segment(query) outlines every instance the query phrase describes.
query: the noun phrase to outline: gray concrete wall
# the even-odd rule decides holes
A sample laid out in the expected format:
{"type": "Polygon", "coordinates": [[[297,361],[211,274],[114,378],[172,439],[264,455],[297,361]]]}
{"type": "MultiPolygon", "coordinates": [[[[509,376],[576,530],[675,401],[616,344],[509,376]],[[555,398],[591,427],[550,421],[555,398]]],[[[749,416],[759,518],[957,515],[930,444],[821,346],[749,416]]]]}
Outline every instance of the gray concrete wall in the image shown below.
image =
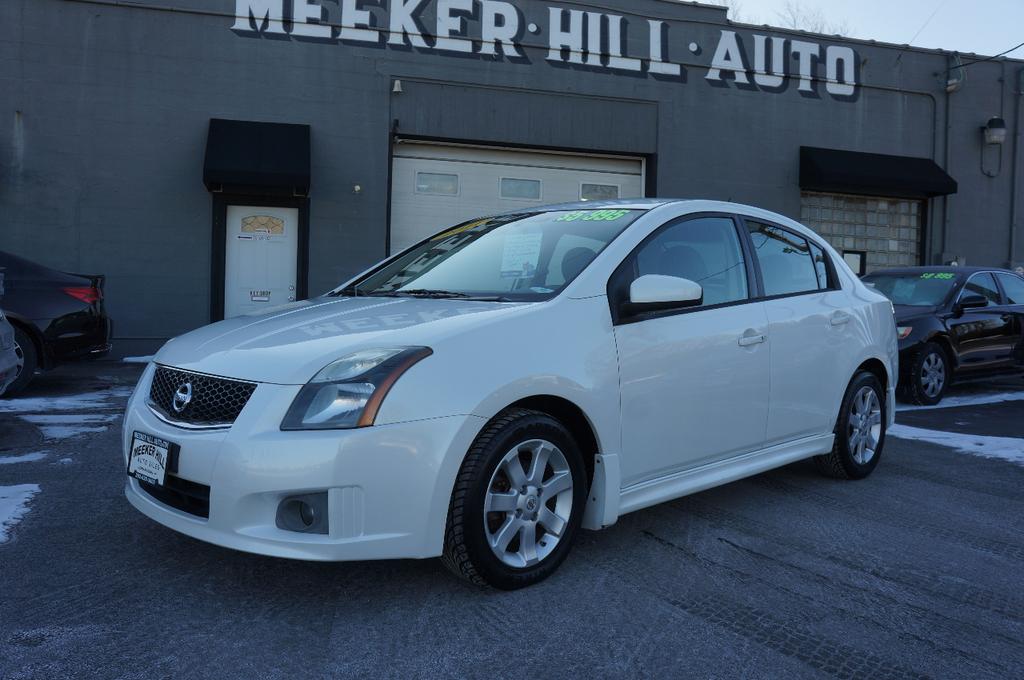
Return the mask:
{"type": "MultiPolygon", "coordinates": [[[[0,5],[0,248],[67,270],[108,274],[108,304],[125,352],[140,346],[131,339],[162,339],[209,321],[211,198],[200,179],[208,121],[212,117],[310,124],[312,131],[312,184],[310,210],[310,293],[320,293],[385,255],[391,127],[406,135],[649,155],[655,162],[658,195],[734,199],[799,217],[798,154],[801,145],[933,158],[961,183],[958,195],[930,201],[928,256],[957,253],[973,264],[1003,265],[1010,259],[1011,195],[1022,203],[1021,172],[1011,187],[1021,61],[973,64],[962,90],[946,97],[946,54],[727,24],[723,10],[654,0],[601,0],[604,11],[628,15],[629,53],[647,57],[648,17],[670,21],[669,58],[684,67],[677,79],[548,61],[548,35],[522,34],[523,59],[492,57],[233,31],[235,0],[162,0],[125,7],[98,0],[8,0],[0,5]],[[858,94],[852,101],[831,96],[819,82],[817,97],[804,96],[793,82],[781,93],[741,87],[729,79],[715,87],[705,76],[723,29],[737,31],[749,55],[753,33],[854,48],[861,61],[858,94]],[[1003,114],[1012,136],[1001,152],[983,149],[980,129],[989,117],[1003,114]],[[394,78],[402,79],[404,94],[390,93],[394,78]]],[[[518,0],[525,21],[547,29],[550,3],[518,0]]],[[[340,22],[339,2],[324,1],[329,22],[340,22]]],[[[1024,261],[1024,230],[1018,217],[1016,259],[1024,261]]],[[[360,2],[385,22],[384,3],[360,2]]],[[[597,11],[593,5],[565,2],[557,7],[597,11]]],[[[434,26],[431,0],[424,21],[434,26]]]]}

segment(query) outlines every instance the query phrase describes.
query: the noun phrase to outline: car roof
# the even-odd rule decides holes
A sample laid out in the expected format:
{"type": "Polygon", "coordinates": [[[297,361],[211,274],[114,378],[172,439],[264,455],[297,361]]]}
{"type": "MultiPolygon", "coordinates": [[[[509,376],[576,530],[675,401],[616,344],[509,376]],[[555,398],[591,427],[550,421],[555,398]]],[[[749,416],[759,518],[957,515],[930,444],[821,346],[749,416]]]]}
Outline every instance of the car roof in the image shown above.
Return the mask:
{"type": "MultiPolygon", "coordinates": [[[[766,219],[786,225],[798,225],[814,233],[794,220],[783,215],[753,206],[731,202],[706,199],[652,198],[632,199],[605,200],[599,201],[582,201],[548,205],[531,208],[527,211],[595,210],[604,209],[651,210],[668,206],[675,206],[690,212],[717,212],[736,213],[750,217],[766,219]]],[[[515,210],[503,211],[497,215],[512,215],[525,212],[523,208],[515,210]]]]}

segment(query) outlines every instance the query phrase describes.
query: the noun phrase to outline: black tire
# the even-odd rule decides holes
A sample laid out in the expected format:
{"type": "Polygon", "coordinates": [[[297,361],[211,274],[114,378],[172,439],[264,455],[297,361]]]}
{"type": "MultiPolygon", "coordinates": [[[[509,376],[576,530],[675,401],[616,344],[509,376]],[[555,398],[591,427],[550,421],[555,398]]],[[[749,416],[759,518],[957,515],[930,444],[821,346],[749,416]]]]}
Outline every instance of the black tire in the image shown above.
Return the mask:
{"type": "Polygon", "coordinates": [[[875,375],[866,371],[860,371],[854,376],[844,396],[835,428],[835,442],[831,453],[814,457],[815,463],[820,471],[827,476],[838,479],[856,480],[863,479],[870,475],[877,466],[884,448],[887,426],[887,412],[886,395],[881,383],[875,375]],[[857,424],[853,419],[857,417],[854,412],[854,403],[866,388],[873,391],[879,408],[880,427],[877,443],[870,458],[865,460],[863,455],[851,447],[851,437],[857,424]]]}
{"type": "Polygon", "coordinates": [[[16,350],[23,357],[23,366],[18,376],[3,395],[9,397],[15,395],[24,389],[32,380],[38,367],[38,353],[34,343],[28,333],[14,325],[16,350]]]}
{"type": "Polygon", "coordinates": [[[929,342],[923,345],[912,355],[899,386],[898,393],[901,401],[917,405],[933,406],[941,402],[953,376],[950,359],[947,352],[939,343],[929,342]],[[937,361],[941,368],[943,379],[938,391],[929,386],[926,376],[936,364],[937,361]]]}
{"type": "MultiPolygon", "coordinates": [[[[557,420],[541,412],[517,408],[502,412],[491,421],[477,437],[466,456],[455,483],[448,514],[442,561],[456,575],[478,585],[487,585],[503,590],[514,590],[530,586],[544,580],[556,570],[568,555],[580,526],[588,493],[586,469],[578,446],[569,431],[557,420]],[[522,444],[539,439],[551,442],[563,455],[572,479],[572,505],[569,517],[554,549],[536,564],[519,568],[508,565],[499,558],[488,541],[485,524],[503,513],[493,513],[485,519],[484,510],[485,499],[498,467],[506,456],[522,444]]],[[[541,545],[548,536],[543,528],[539,528],[541,545]]],[[[541,504],[550,502],[542,497],[541,504]]]]}

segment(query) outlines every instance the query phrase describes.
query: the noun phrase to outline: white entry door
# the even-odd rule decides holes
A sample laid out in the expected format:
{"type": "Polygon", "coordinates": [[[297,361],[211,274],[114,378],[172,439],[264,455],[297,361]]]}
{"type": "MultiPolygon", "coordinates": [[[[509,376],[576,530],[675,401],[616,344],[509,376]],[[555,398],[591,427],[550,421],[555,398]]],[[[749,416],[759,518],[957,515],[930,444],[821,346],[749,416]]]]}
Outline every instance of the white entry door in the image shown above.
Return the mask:
{"type": "Polygon", "coordinates": [[[224,317],[228,318],[296,300],[297,258],[299,210],[295,208],[229,205],[226,211],[226,233],[224,299],[224,317]]]}

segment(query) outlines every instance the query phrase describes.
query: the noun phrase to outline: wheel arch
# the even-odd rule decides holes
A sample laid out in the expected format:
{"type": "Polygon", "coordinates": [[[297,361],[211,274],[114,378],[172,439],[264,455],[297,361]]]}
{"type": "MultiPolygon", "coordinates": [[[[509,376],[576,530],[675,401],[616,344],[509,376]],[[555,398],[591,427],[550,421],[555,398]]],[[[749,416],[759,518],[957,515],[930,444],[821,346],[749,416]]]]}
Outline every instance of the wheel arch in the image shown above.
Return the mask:
{"type": "Polygon", "coordinates": [[[930,336],[925,342],[933,342],[942,347],[945,352],[951,368],[956,369],[959,367],[959,357],[953,345],[951,338],[947,334],[937,332],[930,336]]]}
{"type": "Polygon", "coordinates": [[[522,408],[538,411],[546,414],[557,420],[567,428],[580,448],[587,470],[588,484],[593,485],[595,462],[599,449],[597,434],[590,420],[582,408],[570,400],[563,397],[552,395],[536,395],[521,399],[505,407],[502,411],[508,408],[522,408]]]}
{"type": "Polygon", "coordinates": [[[861,363],[851,377],[851,381],[860,371],[866,371],[873,374],[881,383],[886,392],[889,388],[892,380],[884,363],[879,358],[869,358],[861,363]]]}
{"type": "Polygon", "coordinates": [[[53,362],[52,358],[47,350],[42,334],[34,324],[18,316],[14,316],[5,311],[6,317],[11,326],[26,333],[32,341],[36,354],[39,368],[44,369],[48,369],[53,366],[53,362]]]}

